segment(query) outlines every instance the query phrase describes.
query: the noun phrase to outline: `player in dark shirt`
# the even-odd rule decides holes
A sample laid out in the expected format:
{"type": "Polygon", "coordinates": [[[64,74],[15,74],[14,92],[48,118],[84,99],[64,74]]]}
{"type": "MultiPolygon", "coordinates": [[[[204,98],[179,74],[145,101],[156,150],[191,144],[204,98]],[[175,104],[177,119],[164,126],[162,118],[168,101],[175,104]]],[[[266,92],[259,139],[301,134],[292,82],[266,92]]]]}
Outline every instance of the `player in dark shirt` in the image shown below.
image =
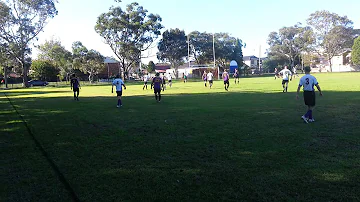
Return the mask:
{"type": "Polygon", "coordinates": [[[78,78],[74,75],[76,74],[73,74],[71,80],[70,84],[71,86],[72,91],[73,89],[74,95],[74,100],[80,101],[79,100],[78,95],[79,97],[79,92],[80,84],[78,78]]]}
{"type": "Polygon", "coordinates": [[[159,73],[156,73],[156,75],[153,79],[151,84],[151,88],[155,87],[154,88],[154,92],[156,101],[159,102],[161,101],[161,91],[163,87],[163,82],[159,75],[159,73]]]}

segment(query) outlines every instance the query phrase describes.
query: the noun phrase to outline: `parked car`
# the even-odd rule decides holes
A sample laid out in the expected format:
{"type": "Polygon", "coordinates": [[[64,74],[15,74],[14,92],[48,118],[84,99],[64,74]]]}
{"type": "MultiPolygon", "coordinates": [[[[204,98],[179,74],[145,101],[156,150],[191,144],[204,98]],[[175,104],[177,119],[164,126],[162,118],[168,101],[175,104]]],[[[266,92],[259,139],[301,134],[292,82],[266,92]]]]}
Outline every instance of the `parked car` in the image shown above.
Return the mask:
{"type": "Polygon", "coordinates": [[[31,86],[44,86],[48,85],[48,82],[47,81],[35,80],[30,80],[29,82],[28,80],[28,84],[29,88],[31,86]]]}

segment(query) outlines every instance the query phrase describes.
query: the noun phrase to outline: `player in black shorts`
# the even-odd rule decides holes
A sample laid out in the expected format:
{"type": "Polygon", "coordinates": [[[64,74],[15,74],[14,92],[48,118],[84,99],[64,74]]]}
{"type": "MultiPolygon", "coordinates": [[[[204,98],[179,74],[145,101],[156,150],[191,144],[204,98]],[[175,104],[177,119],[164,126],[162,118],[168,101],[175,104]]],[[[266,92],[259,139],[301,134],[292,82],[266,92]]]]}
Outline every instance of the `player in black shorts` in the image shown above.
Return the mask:
{"type": "Polygon", "coordinates": [[[71,90],[73,90],[74,94],[74,100],[80,101],[79,100],[79,92],[80,84],[78,79],[75,74],[73,74],[71,80],[70,84],[71,86],[71,90]]]}

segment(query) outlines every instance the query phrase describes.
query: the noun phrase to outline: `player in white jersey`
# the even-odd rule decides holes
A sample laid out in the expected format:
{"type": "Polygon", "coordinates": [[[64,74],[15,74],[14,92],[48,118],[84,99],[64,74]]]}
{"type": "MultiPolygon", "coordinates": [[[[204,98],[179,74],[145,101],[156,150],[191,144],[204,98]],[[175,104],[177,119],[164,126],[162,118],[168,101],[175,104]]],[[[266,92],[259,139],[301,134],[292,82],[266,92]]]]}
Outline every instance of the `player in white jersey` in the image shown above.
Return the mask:
{"type": "Polygon", "coordinates": [[[299,92],[301,87],[303,86],[303,89],[304,93],[303,93],[305,105],[309,106],[308,107],[308,110],[306,114],[305,114],[301,117],[304,121],[306,123],[310,122],[314,122],[314,119],[312,115],[312,110],[313,110],[316,103],[315,102],[315,91],[314,86],[316,86],[320,94],[320,96],[322,96],[322,92],[317,80],[314,76],[310,75],[310,67],[305,67],[305,75],[300,79],[299,86],[298,86],[296,98],[298,99],[299,97],[299,92]]]}
{"type": "Polygon", "coordinates": [[[115,84],[116,88],[116,91],[118,100],[117,104],[117,108],[121,107],[122,105],[122,99],[121,101],[122,93],[122,87],[123,85],[125,90],[126,88],[126,87],[123,81],[122,80],[121,78],[120,80],[120,75],[117,75],[117,78],[113,80],[112,87],[112,94],[113,92],[113,88],[115,84]]]}
{"type": "Polygon", "coordinates": [[[143,76],[143,79],[144,83],[143,90],[146,88],[147,91],[147,85],[148,81],[150,78],[151,77],[147,74],[143,76]]]}
{"type": "Polygon", "coordinates": [[[292,74],[290,70],[289,71],[287,66],[285,66],[284,69],[279,72],[280,76],[281,74],[283,78],[282,83],[283,88],[283,92],[287,92],[289,80],[289,77],[291,82],[291,78],[292,74]]]}
{"type": "Polygon", "coordinates": [[[209,83],[210,88],[210,90],[213,84],[213,75],[211,71],[207,74],[207,79],[209,83]]]}
{"type": "Polygon", "coordinates": [[[297,73],[297,69],[294,65],[293,70],[293,77],[297,76],[298,78],[299,76],[297,73]]]}
{"type": "Polygon", "coordinates": [[[167,78],[169,87],[170,86],[171,88],[172,84],[172,78],[171,73],[168,73],[167,78]]]}

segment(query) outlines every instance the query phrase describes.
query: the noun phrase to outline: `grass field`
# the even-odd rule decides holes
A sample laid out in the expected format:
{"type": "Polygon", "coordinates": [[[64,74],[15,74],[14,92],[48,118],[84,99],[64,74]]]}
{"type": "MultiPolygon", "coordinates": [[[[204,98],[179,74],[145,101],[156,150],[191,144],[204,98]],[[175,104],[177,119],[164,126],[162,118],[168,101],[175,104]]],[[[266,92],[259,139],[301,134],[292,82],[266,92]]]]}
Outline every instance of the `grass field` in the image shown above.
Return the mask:
{"type": "Polygon", "coordinates": [[[74,101],[69,87],[54,87],[2,90],[0,94],[0,165],[1,184],[0,201],[69,201],[77,199],[81,201],[360,201],[360,90],[359,73],[315,74],[323,90],[324,97],[317,96],[317,106],[314,112],[315,123],[305,124],[300,118],[306,111],[303,101],[295,99],[298,77],[289,83],[289,93],[282,93],[281,80],[276,80],[272,77],[243,78],[237,86],[231,80],[229,93],[224,91],[221,81],[216,81],[213,89],[205,88],[202,82],[174,83],[173,87],[165,91],[161,103],[156,103],[151,90],[143,91],[141,82],[129,84],[124,92],[122,108],[116,109],[116,98],[109,85],[83,86],[80,93],[80,102],[74,101]]]}

